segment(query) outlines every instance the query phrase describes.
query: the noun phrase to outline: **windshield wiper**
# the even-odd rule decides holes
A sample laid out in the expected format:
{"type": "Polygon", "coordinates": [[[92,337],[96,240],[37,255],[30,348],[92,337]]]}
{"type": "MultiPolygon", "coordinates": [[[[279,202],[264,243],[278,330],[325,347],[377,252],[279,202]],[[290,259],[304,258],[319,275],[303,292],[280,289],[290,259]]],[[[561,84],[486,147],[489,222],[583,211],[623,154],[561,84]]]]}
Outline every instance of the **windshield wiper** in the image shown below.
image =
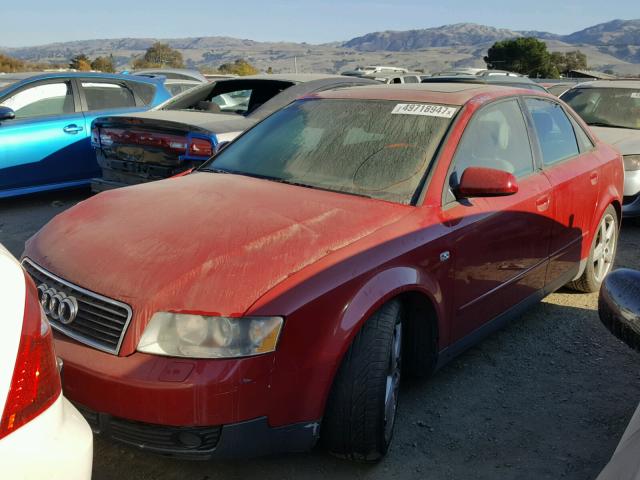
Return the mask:
{"type": "Polygon", "coordinates": [[[628,126],[612,124],[601,122],[588,122],[586,123],[590,126],[606,127],[613,128],[634,129],[634,130],[639,129],[636,127],[628,126]]]}

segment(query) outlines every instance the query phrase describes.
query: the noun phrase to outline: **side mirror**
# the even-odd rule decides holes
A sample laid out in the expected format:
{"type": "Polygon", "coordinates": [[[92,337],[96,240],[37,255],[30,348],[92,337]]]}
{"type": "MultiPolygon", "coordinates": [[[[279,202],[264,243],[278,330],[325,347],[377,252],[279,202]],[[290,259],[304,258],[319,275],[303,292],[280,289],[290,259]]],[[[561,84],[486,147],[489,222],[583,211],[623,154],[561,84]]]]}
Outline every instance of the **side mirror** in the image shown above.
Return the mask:
{"type": "Polygon", "coordinates": [[[15,118],[15,113],[11,108],[0,106],[0,121],[11,120],[15,118]]]}
{"type": "Polygon", "coordinates": [[[635,350],[640,351],[640,271],[623,268],[614,271],[605,277],[600,290],[598,305],[599,316],[601,321],[611,333],[635,350]]]}
{"type": "Polygon", "coordinates": [[[514,175],[505,171],[496,169],[480,167],[469,167],[464,170],[456,193],[458,198],[481,197],[505,196],[514,194],[518,192],[518,187],[516,179],[514,175]]]}

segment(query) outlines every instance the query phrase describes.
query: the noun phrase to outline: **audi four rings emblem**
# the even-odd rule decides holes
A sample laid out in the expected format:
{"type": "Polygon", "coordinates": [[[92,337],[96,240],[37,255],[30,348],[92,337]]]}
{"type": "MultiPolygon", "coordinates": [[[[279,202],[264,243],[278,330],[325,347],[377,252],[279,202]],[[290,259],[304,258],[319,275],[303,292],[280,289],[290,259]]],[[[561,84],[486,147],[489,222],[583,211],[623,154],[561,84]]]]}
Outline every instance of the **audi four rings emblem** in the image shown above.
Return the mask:
{"type": "Polygon", "coordinates": [[[72,323],[75,319],[78,313],[78,304],[76,298],[67,295],[63,292],[59,291],[43,283],[37,287],[39,293],[40,303],[46,315],[50,316],[54,320],[66,325],[72,323]]]}

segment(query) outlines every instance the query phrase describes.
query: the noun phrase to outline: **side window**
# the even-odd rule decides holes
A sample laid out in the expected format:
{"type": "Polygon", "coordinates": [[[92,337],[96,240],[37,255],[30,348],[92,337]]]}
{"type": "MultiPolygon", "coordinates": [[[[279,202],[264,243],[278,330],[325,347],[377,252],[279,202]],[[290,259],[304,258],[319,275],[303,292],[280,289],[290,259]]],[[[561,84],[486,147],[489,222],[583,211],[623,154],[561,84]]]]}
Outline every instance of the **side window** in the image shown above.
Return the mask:
{"type": "Polygon", "coordinates": [[[453,160],[453,170],[449,179],[450,188],[455,189],[458,185],[464,171],[468,167],[474,166],[492,168],[507,171],[521,177],[534,171],[533,157],[524,117],[516,98],[494,104],[482,109],[474,115],[464,133],[453,160]]]}
{"type": "Polygon", "coordinates": [[[404,83],[419,83],[419,81],[418,77],[414,76],[405,76],[404,79],[404,83]]]}
{"type": "Polygon", "coordinates": [[[398,77],[394,77],[391,82],[393,84],[401,84],[402,82],[402,78],[398,77]]]}
{"type": "Polygon", "coordinates": [[[589,137],[583,129],[573,118],[569,117],[571,121],[577,140],[580,152],[583,153],[593,149],[594,145],[589,137]]]}
{"type": "Polygon", "coordinates": [[[88,111],[94,111],[136,107],[136,102],[133,92],[126,86],[118,83],[98,82],[84,81],[81,83],[87,104],[88,111]]]}
{"type": "Polygon", "coordinates": [[[0,105],[14,110],[16,119],[32,118],[56,115],[61,115],[74,113],[75,107],[71,83],[67,81],[62,82],[41,84],[20,91],[4,100],[0,105]]]}
{"type": "Polygon", "coordinates": [[[127,84],[135,93],[142,101],[145,105],[149,105],[153,100],[155,96],[156,91],[156,87],[150,84],[139,82],[127,82],[127,84]]]}
{"type": "Polygon", "coordinates": [[[541,99],[527,98],[525,102],[531,114],[536,132],[542,152],[544,165],[552,165],[561,161],[579,154],[579,148],[572,124],[564,111],[560,105],[550,101],[541,99]]]}

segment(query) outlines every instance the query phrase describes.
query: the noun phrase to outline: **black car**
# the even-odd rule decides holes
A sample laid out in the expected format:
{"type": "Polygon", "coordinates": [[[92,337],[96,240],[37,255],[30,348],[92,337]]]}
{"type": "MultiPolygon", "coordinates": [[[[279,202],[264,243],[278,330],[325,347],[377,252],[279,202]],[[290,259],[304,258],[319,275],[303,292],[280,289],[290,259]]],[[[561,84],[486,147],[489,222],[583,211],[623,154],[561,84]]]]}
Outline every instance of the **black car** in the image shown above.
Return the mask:
{"type": "Polygon", "coordinates": [[[166,178],[198,166],[213,155],[221,145],[230,141],[261,120],[298,98],[312,93],[338,88],[362,85],[378,84],[376,80],[336,75],[286,74],[248,76],[222,80],[196,87],[175,97],[156,108],[143,114],[101,117],[95,120],[92,127],[92,144],[96,151],[97,160],[102,170],[102,178],[93,179],[92,190],[98,191],[166,178]]]}

